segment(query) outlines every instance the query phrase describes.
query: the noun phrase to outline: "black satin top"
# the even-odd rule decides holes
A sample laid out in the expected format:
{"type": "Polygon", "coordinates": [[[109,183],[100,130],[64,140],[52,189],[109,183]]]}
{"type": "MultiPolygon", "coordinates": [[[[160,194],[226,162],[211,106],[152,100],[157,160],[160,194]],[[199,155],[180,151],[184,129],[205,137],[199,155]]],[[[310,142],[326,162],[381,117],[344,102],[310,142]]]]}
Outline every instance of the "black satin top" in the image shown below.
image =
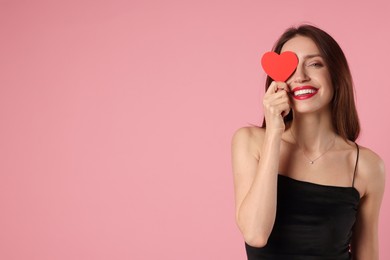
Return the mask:
{"type": "Polygon", "coordinates": [[[293,179],[286,176],[278,175],[277,202],[277,209],[275,223],[266,246],[262,248],[253,247],[245,243],[248,260],[346,260],[351,259],[349,249],[352,233],[352,229],[355,222],[357,209],[360,199],[359,193],[353,186],[349,187],[342,187],[322,185],[293,179]]]}

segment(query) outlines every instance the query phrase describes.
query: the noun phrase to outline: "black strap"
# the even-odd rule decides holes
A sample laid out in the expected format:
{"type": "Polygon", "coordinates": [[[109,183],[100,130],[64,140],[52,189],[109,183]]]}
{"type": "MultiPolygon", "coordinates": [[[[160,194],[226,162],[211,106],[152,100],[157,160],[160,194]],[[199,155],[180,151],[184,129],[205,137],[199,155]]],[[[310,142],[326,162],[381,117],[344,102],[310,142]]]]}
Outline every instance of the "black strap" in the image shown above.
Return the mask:
{"type": "Polygon", "coordinates": [[[355,166],[354,171],[352,185],[353,188],[354,186],[355,176],[356,174],[358,161],[359,159],[359,147],[357,143],[355,143],[357,150],[357,154],[355,166]]]}

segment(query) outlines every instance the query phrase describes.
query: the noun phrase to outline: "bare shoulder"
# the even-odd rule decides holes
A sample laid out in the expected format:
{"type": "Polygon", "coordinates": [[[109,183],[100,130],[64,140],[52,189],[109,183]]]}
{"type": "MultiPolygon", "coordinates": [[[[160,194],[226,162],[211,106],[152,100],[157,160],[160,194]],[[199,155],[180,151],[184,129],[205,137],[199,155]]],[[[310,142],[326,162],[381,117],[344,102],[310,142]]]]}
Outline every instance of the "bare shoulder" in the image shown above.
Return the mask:
{"type": "Polygon", "coordinates": [[[236,130],[233,135],[233,141],[238,140],[249,138],[257,139],[261,139],[263,138],[265,133],[265,129],[260,127],[252,126],[244,126],[246,127],[242,127],[236,130]]]}
{"type": "Polygon", "coordinates": [[[259,152],[259,150],[263,142],[264,137],[265,133],[265,129],[260,127],[252,126],[246,126],[238,129],[234,132],[232,139],[232,151],[240,150],[245,149],[246,151],[252,153],[257,159],[259,152]]]}
{"type": "Polygon", "coordinates": [[[385,179],[385,167],[384,162],[379,155],[374,152],[368,148],[361,146],[359,146],[360,153],[359,157],[358,168],[358,175],[360,179],[364,182],[365,190],[365,194],[375,192],[379,192],[383,191],[384,187],[385,179]]]}

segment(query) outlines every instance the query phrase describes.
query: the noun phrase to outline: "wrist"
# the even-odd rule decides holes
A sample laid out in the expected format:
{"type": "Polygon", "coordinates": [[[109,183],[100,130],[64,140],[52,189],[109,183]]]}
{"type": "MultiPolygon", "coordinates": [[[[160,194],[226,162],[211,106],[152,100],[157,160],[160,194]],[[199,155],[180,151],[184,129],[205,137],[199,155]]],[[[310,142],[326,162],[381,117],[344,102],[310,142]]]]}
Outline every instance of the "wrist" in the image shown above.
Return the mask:
{"type": "Polygon", "coordinates": [[[270,128],[266,127],[266,131],[265,132],[267,137],[281,137],[285,130],[284,128],[270,128]]]}

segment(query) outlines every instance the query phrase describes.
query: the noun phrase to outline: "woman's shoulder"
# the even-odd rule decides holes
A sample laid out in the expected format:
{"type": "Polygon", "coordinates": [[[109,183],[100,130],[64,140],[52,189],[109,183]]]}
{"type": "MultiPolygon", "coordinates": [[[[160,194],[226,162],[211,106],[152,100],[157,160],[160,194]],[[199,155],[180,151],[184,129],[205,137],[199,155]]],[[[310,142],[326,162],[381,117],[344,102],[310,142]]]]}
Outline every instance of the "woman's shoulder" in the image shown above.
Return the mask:
{"type": "Polygon", "coordinates": [[[380,156],[370,149],[366,147],[359,145],[359,151],[360,153],[359,158],[359,162],[361,169],[373,171],[378,172],[384,172],[384,162],[380,156]]]}
{"type": "Polygon", "coordinates": [[[383,186],[385,181],[385,167],[384,162],[380,156],[370,149],[366,147],[359,145],[359,152],[358,171],[358,175],[365,183],[368,190],[374,190],[379,188],[383,186]]]}
{"type": "Polygon", "coordinates": [[[264,137],[265,133],[265,128],[264,128],[257,126],[246,126],[238,128],[233,135],[232,140],[238,142],[250,142],[262,141],[264,137]]]}
{"type": "Polygon", "coordinates": [[[265,134],[265,129],[261,127],[257,126],[245,126],[237,129],[234,133],[232,139],[232,150],[241,150],[243,149],[252,154],[257,158],[258,157],[260,148],[263,142],[263,141],[265,134]]]}

